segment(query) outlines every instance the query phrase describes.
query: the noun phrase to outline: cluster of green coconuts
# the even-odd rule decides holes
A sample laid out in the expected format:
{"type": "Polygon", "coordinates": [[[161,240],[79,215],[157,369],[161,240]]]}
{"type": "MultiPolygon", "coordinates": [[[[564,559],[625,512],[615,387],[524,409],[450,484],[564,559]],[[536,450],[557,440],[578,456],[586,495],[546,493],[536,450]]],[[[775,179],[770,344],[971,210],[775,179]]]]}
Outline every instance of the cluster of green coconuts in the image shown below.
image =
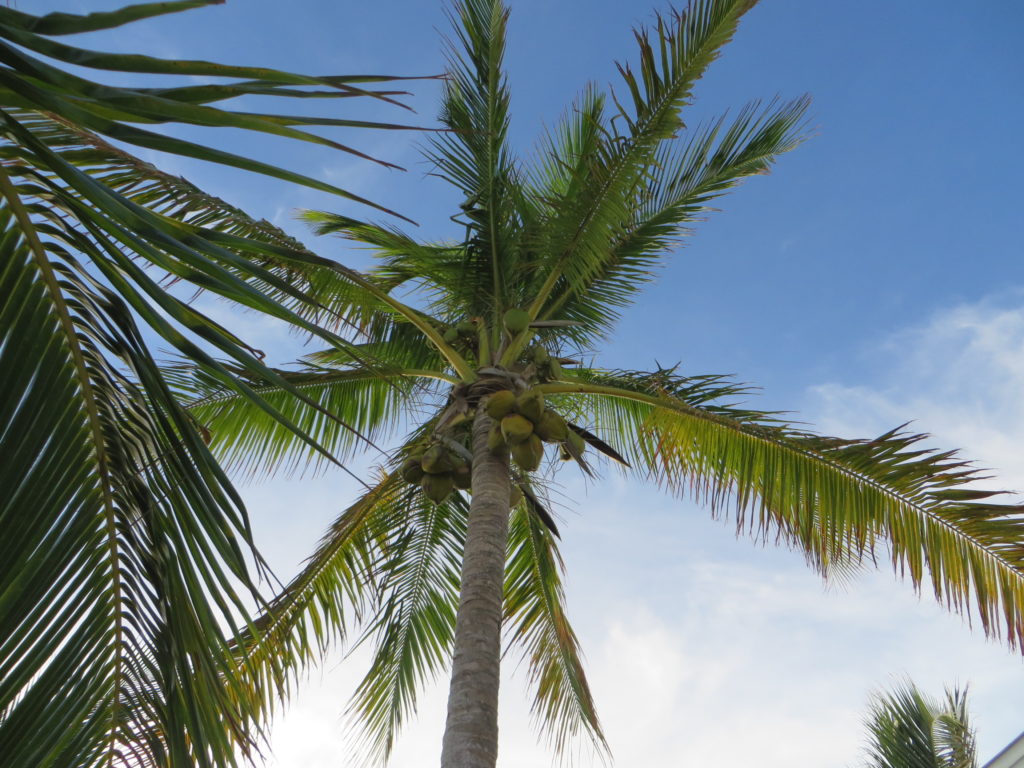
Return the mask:
{"type": "MultiPolygon", "coordinates": [[[[582,455],[586,444],[582,437],[569,427],[562,416],[545,405],[543,394],[534,388],[517,395],[509,390],[499,390],[484,400],[485,411],[496,422],[488,437],[488,448],[495,456],[509,452],[516,465],[526,472],[537,471],[544,454],[544,443],[561,444],[561,459],[565,460],[582,455]]],[[[400,474],[409,484],[419,484],[425,496],[436,503],[443,502],[455,489],[470,490],[471,468],[466,458],[438,440],[411,453],[402,464],[400,474]]],[[[533,345],[526,352],[526,358],[534,367],[537,377],[542,380],[557,379],[560,373],[560,364],[541,345],[533,345]]],[[[443,336],[445,343],[472,346],[476,340],[477,326],[469,320],[447,328],[443,336]]],[[[510,309],[502,316],[506,330],[513,336],[526,330],[530,322],[529,312],[521,309],[510,309]]],[[[513,488],[513,495],[522,498],[519,489],[513,488]]]]}
{"type": "Polygon", "coordinates": [[[437,441],[428,447],[413,453],[404,461],[400,471],[404,480],[411,484],[419,484],[427,498],[437,503],[444,501],[456,488],[469,490],[471,481],[471,471],[469,462],[462,456],[437,441]]]}
{"type": "Polygon", "coordinates": [[[531,472],[537,470],[543,458],[545,443],[563,444],[562,458],[569,459],[572,453],[581,454],[585,447],[585,442],[576,432],[569,428],[563,417],[555,411],[545,407],[543,394],[533,388],[518,396],[507,390],[496,392],[487,399],[485,409],[490,417],[496,421],[488,437],[488,448],[498,456],[508,450],[516,464],[525,471],[531,472]]]}

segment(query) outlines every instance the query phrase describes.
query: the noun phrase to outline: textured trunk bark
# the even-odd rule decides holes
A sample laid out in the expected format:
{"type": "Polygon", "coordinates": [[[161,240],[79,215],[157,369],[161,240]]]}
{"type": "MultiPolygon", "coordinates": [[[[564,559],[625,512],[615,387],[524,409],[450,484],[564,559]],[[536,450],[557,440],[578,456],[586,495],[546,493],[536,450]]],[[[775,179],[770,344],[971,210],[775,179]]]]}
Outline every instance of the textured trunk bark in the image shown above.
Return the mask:
{"type": "Polygon", "coordinates": [[[497,757],[498,724],[497,719],[504,572],[508,532],[510,485],[509,461],[507,456],[495,456],[487,449],[487,436],[493,422],[480,407],[473,428],[472,500],[470,508],[454,643],[453,665],[441,762],[442,768],[495,768],[497,757]]]}

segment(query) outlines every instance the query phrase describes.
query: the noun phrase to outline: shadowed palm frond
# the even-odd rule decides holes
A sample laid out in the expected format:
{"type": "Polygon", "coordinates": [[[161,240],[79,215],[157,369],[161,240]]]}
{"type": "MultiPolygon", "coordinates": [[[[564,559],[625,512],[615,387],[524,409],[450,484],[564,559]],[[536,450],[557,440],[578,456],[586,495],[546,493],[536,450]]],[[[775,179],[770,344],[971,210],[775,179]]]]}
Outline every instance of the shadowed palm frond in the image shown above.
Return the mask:
{"type": "MultiPolygon", "coordinates": [[[[84,129],[132,145],[210,161],[271,176],[356,201],[392,214],[389,210],[340,188],[266,163],[148,130],[138,126],[183,123],[203,126],[240,128],[320,144],[372,160],[367,155],[330,139],[291,126],[323,124],[324,120],[235,112],[208,105],[250,94],[282,96],[301,95],[309,87],[321,87],[320,96],[374,95],[391,100],[388,94],[374,94],[349,83],[361,80],[387,81],[395,78],[312,77],[258,67],[235,67],[201,61],[172,61],[134,54],[111,54],[81,49],[49,38],[110,27],[136,20],[216,4],[219,0],[184,1],[126,7],[118,11],[87,15],[59,14],[38,17],[9,8],[0,8],[0,110],[6,107],[45,111],[84,129]],[[32,55],[30,51],[64,64],[72,64],[94,70],[181,76],[208,76],[231,79],[229,83],[178,88],[121,87],[98,83],[71,73],[32,55]]],[[[335,124],[354,126],[354,121],[327,120],[335,124]]]]}
{"type": "Polygon", "coordinates": [[[232,332],[205,316],[167,287],[177,280],[274,317],[341,347],[344,341],[309,321],[320,308],[305,285],[293,285],[283,263],[307,269],[326,267],[278,230],[158,171],[98,137],[250,170],[367,203],[353,194],[281,168],[157,133],[151,127],[179,124],[246,129],[354,151],[302,128],[315,125],[357,125],[353,121],[233,112],[210,105],[248,94],[288,97],[373,96],[352,78],[314,78],[272,70],[90,51],[53,39],[212,3],[200,1],[147,4],[84,16],[62,13],[38,16],[0,7],[0,249],[0,316],[2,479],[0,601],[0,752],[11,767],[233,766],[255,753],[261,738],[260,703],[232,662],[224,628],[247,622],[247,605],[258,599],[250,570],[255,558],[244,507],[146,346],[153,339],[166,343],[217,385],[245,398],[270,418],[287,423],[286,417],[252,390],[249,379],[287,389],[292,386],[232,332]],[[108,86],[62,69],[65,65],[135,74],[221,77],[221,85],[137,88],[108,86]]]}
{"type": "Polygon", "coordinates": [[[869,736],[866,766],[870,768],[978,768],[973,734],[966,707],[966,690],[947,690],[943,702],[936,702],[927,698],[910,682],[888,693],[876,695],[870,709],[867,721],[869,736]]]}
{"type": "Polygon", "coordinates": [[[237,590],[254,591],[243,552],[252,546],[242,504],[165,384],[146,348],[128,306],[59,245],[42,239],[10,180],[0,174],[0,296],[0,370],[4,370],[0,427],[3,443],[0,564],[0,752],[9,766],[234,765],[240,760],[235,748],[252,749],[254,704],[225,659],[227,645],[221,627],[245,615],[237,590]]]}

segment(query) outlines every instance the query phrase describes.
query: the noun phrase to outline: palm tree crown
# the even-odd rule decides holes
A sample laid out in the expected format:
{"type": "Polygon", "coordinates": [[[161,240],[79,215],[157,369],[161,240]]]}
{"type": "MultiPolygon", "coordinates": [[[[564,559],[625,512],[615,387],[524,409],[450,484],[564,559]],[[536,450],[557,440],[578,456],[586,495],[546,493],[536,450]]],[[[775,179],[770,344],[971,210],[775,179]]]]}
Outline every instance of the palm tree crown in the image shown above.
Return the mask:
{"type": "MultiPolygon", "coordinates": [[[[377,643],[375,658],[352,703],[372,757],[385,758],[423,683],[455,657],[443,765],[493,765],[496,736],[484,722],[495,717],[499,632],[525,657],[534,691],[534,713],[557,749],[582,732],[603,747],[603,736],[564,606],[557,538],[544,485],[563,460],[594,476],[610,461],[625,472],[734,515],[739,527],[794,544],[820,572],[857,563],[884,541],[894,568],[930,585],[938,599],[956,611],[976,610],[986,631],[1019,646],[1024,638],[1024,558],[1021,507],[994,503],[995,492],[966,487],[977,474],[955,455],[919,449],[922,436],[895,430],[868,441],[819,436],[768,413],[734,404],[745,389],[723,376],[683,374],[676,369],[607,370],[588,361],[674,245],[715,199],[749,176],[766,173],[777,156],[801,142],[807,99],[756,104],[702,126],[686,126],[681,117],[696,82],[732,36],[752,0],[698,0],[636,32],[637,64],[619,66],[622,84],[607,95],[590,86],[548,135],[533,162],[520,161],[507,145],[509,94],[502,67],[507,10],[499,0],[462,0],[454,9],[455,35],[441,117],[447,131],[434,138],[429,152],[436,174],[460,191],[461,240],[423,243],[398,230],[320,212],[306,214],[318,234],[335,233],[372,250],[379,261],[365,274],[335,265],[311,279],[323,306],[351,332],[353,342],[307,357],[296,372],[277,372],[307,397],[301,401],[269,380],[257,388],[265,399],[338,457],[347,457],[409,420],[414,427],[367,489],[335,522],[304,569],[242,642],[260,679],[286,690],[295,671],[356,625],[377,643]],[[487,667],[481,678],[465,670],[487,667]]],[[[317,456],[294,433],[230,392],[198,380],[191,413],[211,430],[214,450],[235,465],[254,471],[305,464],[317,456]]]]}

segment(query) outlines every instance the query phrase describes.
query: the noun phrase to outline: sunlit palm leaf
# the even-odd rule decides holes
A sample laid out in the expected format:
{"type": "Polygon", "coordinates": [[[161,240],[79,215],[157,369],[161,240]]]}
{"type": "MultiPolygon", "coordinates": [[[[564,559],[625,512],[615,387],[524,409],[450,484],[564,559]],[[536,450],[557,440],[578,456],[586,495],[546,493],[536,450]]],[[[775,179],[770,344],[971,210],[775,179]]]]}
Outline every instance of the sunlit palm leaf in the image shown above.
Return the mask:
{"type": "MultiPolygon", "coordinates": [[[[561,280],[571,289],[583,291],[601,267],[609,245],[622,237],[633,218],[638,189],[655,162],[658,148],[684,127],[679,112],[691,97],[693,86],[735,32],[741,16],[755,4],[750,0],[700,0],[690,3],[685,12],[659,16],[653,29],[638,29],[636,35],[640,50],[640,63],[638,75],[628,66],[619,66],[631,103],[628,108],[617,101],[619,130],[613,124],[601,129],[604,134],[599,142],[597,129],[585,126],[569,133],[592,137],[580,145],[582,156],[563,166],[565,174],[574,173],[582,178],[569,183],[554,176],[550,190],[539,191],[554,213],[545,227],[541,265],[533,279],[532,314],[538,315],[561,280]],[[558,195],[559,188],[567,191],[562,197],[558,195]]],[[[582,110],[577,120],[597,120],[599,102],[589,98],[590,108],[582,110]]]]}
{"type": "Polygon", "coordinates": [[[250,628],[235,640],[234,660],[251,685],[250,697],[263,700],[267,712],[272,711],[277,700],[287,698],[297,677],[307,665],[319,659],[332,645],[346,641],[352,622],[357,623],[376,600],[375,580],[393,529],[401,524],[409,490],[394,473],[383,476],[354,503],[344,510],[330,528],[302,570],[279,594],[250,628]]]}
{"type": "Polygon", "coordinates": [[[596,341],[595,332],[608,332],[620,312],[648,282],[687,229],[710,210],[709,203],[738,185],[746,177],[767,173],[776,157],[798,146],[802,136],[802,121],[809,102],[802,99],[787,103],[773,103],[764,108],[751,103],[728,123],[724,117],[686,137],[661,144],[647,172],[638,180],[633,203],[628,210],[629,217],[591,258],[592,264],[574,280],[566,276],[553,288],[551,299],[538,314],[540,318],[557,317],[578,321],[581,325],[567,329],[567,334],[583,346],[596,341]]]}
{"type": "MultiPolygon", "coordinates": [[[[273,708],[274,697],[286,698],[301,671],[333,645],[349,640],[353,625],[364,624],[364,639],[377,638],[373,665],[354,696],[350,708],[361,733],[358,744],[365,758],[386,758],[403,721],[414,711],[418,691],[448,661],[457,595],[459,565],[467,515],[465,499],[457,492],[440,506],[427,501],[418,490],[393,473],[385,475],[339,516],[299,575],[281,592],[250,632],[237,640],[239,667],[251,682],[251,697],[265,697],[265,706],[273,708]]],[[[419,441],[429,430],[429,424],[412,435],[409,445],[419,441]]]]}
{"type": "Polygon", "coordinates": [[[442,107],[441,122],[449,131],[435,137],[430,155],[436,174],[453,184],[464,196],[461,219],[466,227],[464,268],[458,281],[458,294],[466,299],[464,309],[468,316],[487,316],[495,328],[501,315],[507,289],[518,279],[517,254],[514,246],[517,190],[517,174],[506,144],[509,116],[509,95],[502,67],[508,12],[501,4],[483,0],[466,0],[455,7],[452,20],[458,40],[450,47],[448,76],[442,107]]]}
{"type": "Polygon", "coordinates": [[[203,393],[201,386],[193,389],[200,396],[188,404],[189,411],[209,436],[211,449],[227,466],[250,476],[267,476],[276,471],[303,472],[321,470],[328,459],[300,436],[309,436],[338,459],[345,460],[358,450],[377,449],[375,441],[389,436],[400,426],[402,415],[429,399],[435,389],[433,380],[424,377],[432,372],[395,368],[355,366],[341,369],[309,368],[296,372],[280,371],[279,375],[295,390],[302,392],[306,400],[297,400],[291,390],[278,386],[252,382],[255,391],[290,423],[300,429],[298,433],[242,395],[215,385],[203,393]]]}
{"type": "Polygon", "coordinates": [[[1024,535],[1024,506],[992,502],[1000,492],[974,489],[981,475],[953,453],[923,450],[917,445],[925,436],[893,431],[872,440],[846,440],[815,435],[748,411],[719,404],[695,404],[685,401],[688,381],[661,373],[646,378],[636,375],[590,375],[591,383],[544,384],[543,391],[590,395],[593,418],[598,430],[614,430],[635,467],[675,494],[709,502],[714,510],[733,510],[739,529],[753,528],[767,537],[775,532],[802,549],[811,563],[823,572],[874,552],[879,541],[887,543],[896,572],[908,574],[915,585],[929,581],[937,599],[953,610],[978,616],[989,635],[1004,634],[1010,646],[1024,646],[1024,552],[1019,543],[1024,535]]]}

